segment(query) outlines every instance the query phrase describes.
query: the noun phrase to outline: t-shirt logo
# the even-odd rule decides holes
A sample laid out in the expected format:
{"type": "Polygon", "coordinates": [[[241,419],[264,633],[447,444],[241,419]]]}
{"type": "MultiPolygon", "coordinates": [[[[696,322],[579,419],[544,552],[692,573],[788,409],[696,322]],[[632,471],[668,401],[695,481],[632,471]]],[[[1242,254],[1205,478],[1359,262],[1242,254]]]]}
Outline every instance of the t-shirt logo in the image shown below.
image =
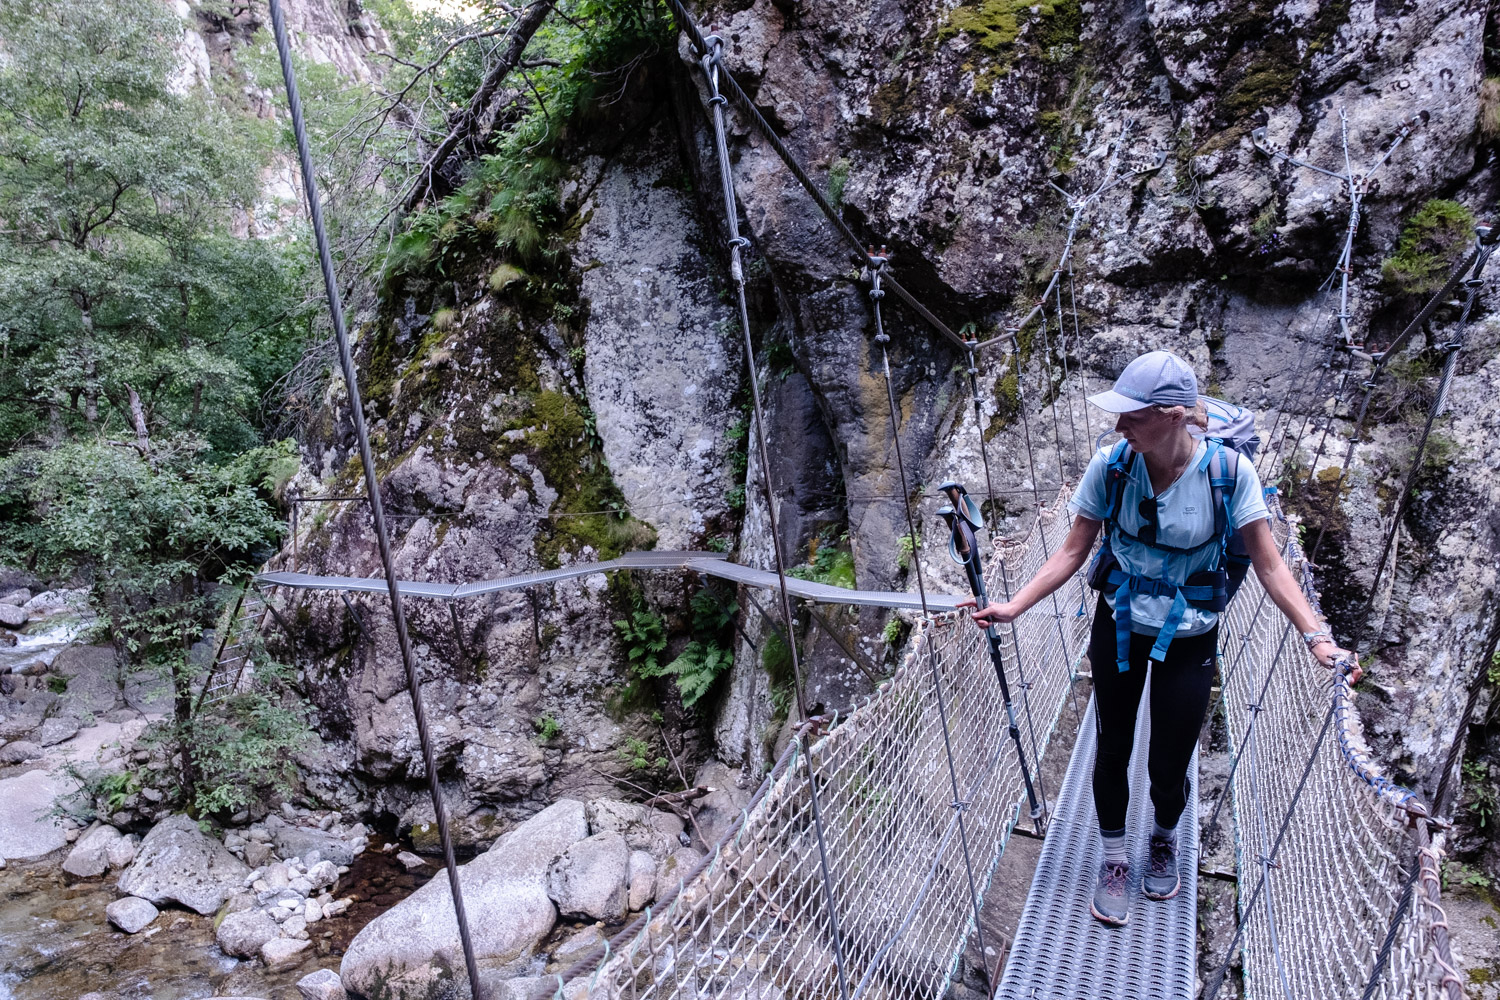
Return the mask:
{"type": "Polygon", "coordinates": [[[1185,514],[1195,514],[1197,511],[1197,507],[1190,505],[1183,508],[1185,514]]]}

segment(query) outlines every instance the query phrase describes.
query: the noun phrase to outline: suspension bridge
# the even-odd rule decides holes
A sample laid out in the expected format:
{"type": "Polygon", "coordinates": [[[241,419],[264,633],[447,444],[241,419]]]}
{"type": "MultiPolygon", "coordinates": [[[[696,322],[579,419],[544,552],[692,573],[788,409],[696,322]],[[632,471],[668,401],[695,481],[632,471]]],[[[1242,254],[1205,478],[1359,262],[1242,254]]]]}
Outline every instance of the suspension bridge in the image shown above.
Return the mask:
{"type": "MultiPolygon", "coordinates": [[[[1365,744],[1345,664],[1330,672],[1319,667],[1252,577],[1223,619],[1219,702],[1230,738],[1230,779],[1209,820],[1232,824],[1239,888],[1235,939],[1204,982],[1197,977],[1197,794],[1190,794],[1180,853],[1184,888],[1173,901],[1140,904],[1126,929],[1105,929],[1088,914],[1088,899],[1100,849],[1088,786],[1094,750],[1092,707],[1073,706],[1081,726],[1061,787],[1050,804],[1035,800],[1043,760],[1076,688],[1089,625],[1080,578],[997,634],[1001,683],[991,683],[987,637],[954,610],[955,598],[929,593],[920,545],[912,558],[916,594],[842,590],[789,577],[777,544],[771,570],[740,566],[709,552],[655,552],[498,580],[457,584],[397,580],[278,1],[270,7],[384,575],[374,580],[273,571],[257,578],[258,589],[387,593],[423,750],[471,990],[482,993],[404,616],[403,598],[454,601],[618,569],[697,572],[777,592],[782,625],[794,621],[792,600],[907,609],[918,619],[899,668],[846,717],[812,717],[803,704],[797,643],[790,643],[800,718],[790,741],[739,817],[674,889],[537,995],[570,998],[944,998],[972,935],[982,940],[981,901],[1017,826],[1028,821],[1045,835],[1042,853],[1006,964],[989,972],[993,995],[1009,998],[1216,998],[1238,958],[1244,996],[1294,998],[1463,996],[1449,948],[1429,809],[1382,773],[1365,744]]],[[[1072,287],[1072,253],[1083,214],[1110,188],[1161,168],[1162,155],[1131,165],[1122,128],[1097,188],[1066,199],[1070,219],[1063,253],[1042,296],[1005,334],[984,342],[956,335],[896,279],[887,254],[858,239],[723,66],[719,39],[702,32],[679,0],[666,0],[700,60],[722,184],[729,262],[748,367],[754,372],[736,198],[724,131],[729,103],[761,134],[846,243],[867,284],[908,528],[920,538],[904,461],[881,308],[888,289],[966,358],[978,429],[985,424],[977,377],[982,351],[998,342],[1018,379],[1024,362],[1017,334],[1034,322],[1043,334],[1043,365],[1056,351],[1068,381],[1063,279],[1072,287]]],[[[1442,290],[1382,355],[1367,354],[1349,326],[1348,271],[1367,177],[1390,157],[1413,121],[1365,173],[1328,171],[1257,144],[1268,156],[1337,177],[1348,187],[1350,221],[1338,267],[1338,335],[1321,365],[1300,358],[1268,433],[1262,465],[1271,472],[1290,459],[1317,471],[1332,420],[1309,455],[1302,450],[1315,421],[1310,413],[1294,434],[1291,401],[1334,380],[1341,406],[1357,383],[1366,389],[1339,475],[1346,475],[1383,365],[1461,285],[1467,296],[1426,431],[1441,412],[1486,261],[1498,236],[1488,228],[1442,290]],[[1351,360],[1334,376],[1336,357],[1373,361],[1373,373],[1355,381],[1351,360]]],[[[1068,490],[1060,459],[1056,495],[1045,504],[1033,464],[1034,522],[1021,539],[992,538],[986,588],[1005,597],[1035,572],[1069,530],[1068,490]]],[[[1131,771],[1130,838],[1139,857],[1149,825],[1145,791],[1146,700],[1131,771]]],[[[1272,502],[1282,552],[1314,602],[1318,599],[1296,521],[1272,502]]],[[[769,468],[759,387],[750,379],[761,469],[769,468]]],[[[231,657],[211,672],[204,694],[233,689],[231,657]]],[[[247,603],[239,621],[276,615],[275,601],[247,603]]],[[[1063,434],[1055,393],[1047,393],[1060,454],[1063,434]]],[[[987,497],[997,497],[981,433],[987,497]]],[[[1032,432],[1025,398],[1020,408],[1028,456],[1032,432]]],[[[1085,408],[1085,435],[1071,438],[1087,455],[1092,437],[1085,408]]],[[[776,503],[762,475],[773,540],[776,503]]],[[[1400,520],[1394,515],[1377,583],[1400,520]]],[[[223,647],[238,647],[231,624],[223,647]]]]}

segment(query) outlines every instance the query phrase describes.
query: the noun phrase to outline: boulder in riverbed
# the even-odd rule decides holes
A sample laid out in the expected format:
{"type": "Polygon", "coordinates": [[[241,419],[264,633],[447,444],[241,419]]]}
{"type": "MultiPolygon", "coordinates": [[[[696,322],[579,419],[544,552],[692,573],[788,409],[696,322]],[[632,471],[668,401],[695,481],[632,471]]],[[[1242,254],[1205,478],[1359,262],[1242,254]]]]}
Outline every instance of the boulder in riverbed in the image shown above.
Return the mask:
{"type": "Polygon", "coordinates": [[[136,934],[152,923],[160,911],[149,901],[140,897],[128,896],[110,903],[105,910],[106,916],[110,923],[129,934],[136,934]]]}
{"type": "Polygon", "coordinates": [[[18,740],[0,745],[0,764],[16,764],[38,759],[44,755],[43,747],[33,742],[22,740],[18,740]]]}
{"type": "Polygon", "coordinates": [[[71,739],[78,734],[81,727],[80,719],[73,716],[55,716],[44,720],[38,732],[37,741],[43,747],[53,746],[71,739]]]}
{"type": "Polygon", "coordinates": [[[10,628],[19,628],[25,626],[29,619],[29,614],[21,607],[6,603],[0,603],[0,625],[10,628]]]}
{"type": "Polygon", "coordinates": [[[110,868],[110,850],[116,841],[123,839],[122,834],[112,826],[105,824],[98,824],[86,831],[75,844],[62,866],[64,871],[79,878],[87,878],[102,875],[110,868]]]}
{"type": "Polygon", "coordinates": [[[636,850],[631,852],[629,859],[628,874],[628,908],[632,911],[642,911],[653,898],[657,877],[657,863],[649,852],[636,850]]]}
{"type": "Polygon", "coordinates": [[[321,969],[304,977],[297,982],[297,987],[304,1000],[346,1000],[347,995],[342,985],[338,973],[330,969],[321,969]]]}
{"type": "Polygon", "coordinates": [[[240,887],[251,870],[215,840],[202,833],[195,822],[185,815],[173,815],[157,824],[146,836],[133,863],[120,877],[119,887],[122,892],[140,896],[158,905],[168,902],[178,902],[202,914],[211,914],[217,911],[233,888],[240,887]]]}
{"type": "Polygon", "coordinates": [[[312,945],[310,941],[281,937],[268,940],[262,947],[261,956],[268,968],[274,969],[297,964],[299,955],[312,945]]]}
{"type": "Polygon", "coordinates": [[[259,954],[263,946],[279,934],[277,923],[261,909],[248,909],[226,915],[215,932],[215,938],[219,948],[227,954],[240,958],[252,958],[259,954]]]}
{"type": "MultiPolygon", "coordinates": [[[[481,972],[509,968],[529,954],[554,926],[558,912],[547,892],[547,870],[554,857],[588,835],[583,803],[564,798],[503,836],[487,851],[459,869],[469,924],[482,930],[474,940],[481,972]]],[[[370,922],[352,941],[341,963],[341,978],[346,991],[370,996],[378,989],[390,1000],[409,1000],[430,995],[439,982],[464,966],[447,878],[428,882],[413,894],[370,922]]]]}
{"type": "Polygon", "coordinates": [[[591,835],[614,830],[624,836],[630,849],[647,851],[659,861],[681,846],[678,835],[684,831],[684,823],[680,818],[672,814],[655,810],[645,805],[604,798],[590,800],[587,806],[587,813],[591,835]]]}
{"type": "Polygon", "coordinates": [[[336,866],[351,864],[356,853],[346,840],[334,834],[313,828],[296,826],[273,814],[266,819],[266,828],[270,834],[280,856],[286,858],[306,858],[311,851],[318,851],[322,859],[330,861],[336,866]]]}
{"type": "Polygon", "coordinates": [[[605,831],[572,845],[550,865],[548,873],[548,891],[563,917],[620,922],[627,911],[630,849],[623,835],[615,831],[605,831]]]}
{"type": "MultiPolygon", "coordinates": [[[[55,799],[71,789],[71,785],[61,778],[39,769],[15,777],[0,780],[0,858],[27,859],[42,856],[65,846],[67,842],[66,831],[52,811],[55,799]]],[[[0,753],[10,749],[17,744],[7,744],[0,753]]]]}

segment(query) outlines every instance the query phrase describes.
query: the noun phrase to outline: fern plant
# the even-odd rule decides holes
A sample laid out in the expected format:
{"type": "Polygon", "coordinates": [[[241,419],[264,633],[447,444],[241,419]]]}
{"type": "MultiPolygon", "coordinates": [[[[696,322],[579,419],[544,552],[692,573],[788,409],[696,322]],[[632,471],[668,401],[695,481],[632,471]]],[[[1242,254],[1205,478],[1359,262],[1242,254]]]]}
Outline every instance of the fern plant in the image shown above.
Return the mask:
{"type": "Polygon", "coordinates": [[[643,607],[627,618],[615,619],[615,630],[619,632],[621,641],[625,643],[625,658],[632,672],[638,677],[658,677],[662,676],[661,655],[667,649],[667,627],[660,617],[643,607]]]}
{"type": "Polygon", "coordinates": [[[665,673],[673,676],[685,707],[691,708],[708,693],[719,676],[733,664],[733,653],[715,642],[705,643],[694,640],[689,643],[682,653],[663,668],[665,673]]]}

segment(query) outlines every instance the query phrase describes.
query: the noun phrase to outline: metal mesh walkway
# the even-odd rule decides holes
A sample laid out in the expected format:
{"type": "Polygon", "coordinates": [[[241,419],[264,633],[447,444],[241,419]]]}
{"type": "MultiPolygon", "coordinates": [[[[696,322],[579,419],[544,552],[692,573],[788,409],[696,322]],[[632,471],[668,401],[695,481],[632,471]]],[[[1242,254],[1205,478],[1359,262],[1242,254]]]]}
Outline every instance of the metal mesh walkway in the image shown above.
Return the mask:
{"type": "Polygon", "coordinates": [[[1196,752],[1190,765],[1187,807],[1179,824],[1181,889],[1175,898],[1160,903],[1145,899],[1140,890],[1141,866],[1152,824],[1152,808],[1148,797],[1147,752],[1150,735],[1149,688],[1142,698],[1130,767],[1131,800],[1127,816],[1127,841],[1132,863],[1130,922],[1123,928],[1108,928],[1090,916],[1089,903],[1103,855],[1091,790],[1097,739],[1094,702],[1090,701],[1048,828],[1047,835],[996,998],[1007,1000],[1074,1000],[1085,995],[1100,1000],[1145,1000],[1189,998],[1195,993],[1198,833],[1196,752]]]}

